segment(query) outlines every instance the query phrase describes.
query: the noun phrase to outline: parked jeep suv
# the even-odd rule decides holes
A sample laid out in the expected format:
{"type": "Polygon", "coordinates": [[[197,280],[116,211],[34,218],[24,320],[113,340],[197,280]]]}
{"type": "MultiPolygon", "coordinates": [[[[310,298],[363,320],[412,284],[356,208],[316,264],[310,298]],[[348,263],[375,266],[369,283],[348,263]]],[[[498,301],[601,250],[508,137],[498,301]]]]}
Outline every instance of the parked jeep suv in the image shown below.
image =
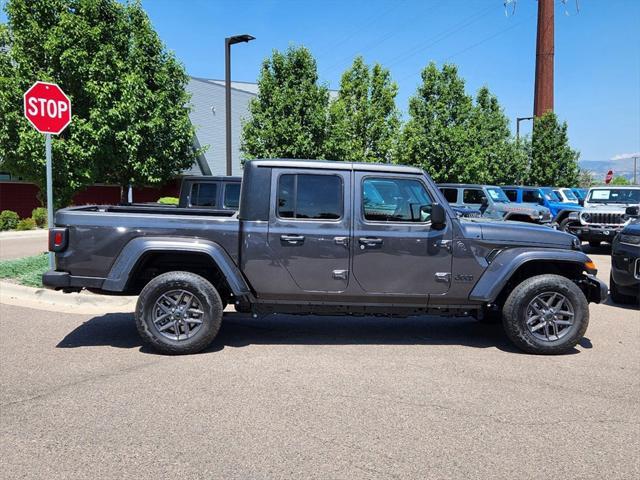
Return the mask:
{"type": "Polygon", "coordinates": [[[626,208],[640,205],[640,186],[604,186],[602,187],[594,187],[590,189],[585,200],[584,209],[578,214],[571,215],[571,221],[568,225],[567,231],[577,236],[584,241],[588,241],[591,246],[598,247],[602,241],[611,243],[615,237],[632,219],[625,212],[626,208]]]}
{"type": "MultiPolygon", "coordinates": [[[[640,222],[636,220],[628,224],[615,238],[612,244],[610,287],[611,297],[614,302],[626,304],[640,303],[640,222]]],[[[638,213],[638,207],[629,207],[627,210],[635,209],[635,217],[638,213]]]]}
{"type": "Polygon", "coordinates": [[[572,212],[579,212],[582,208],[577,201],[573,203],[562,202],[553,189],[546,187],[516,186],[502,187],[509,200],[516,203],[531,205],[538,205],[546,207],[550,210],[554,224],[558,225],[559,229],[565,231],[568,222],[567,220],[572,212]]]}
{"type": "Polygon", "coordinates": [[[455,207],[468,207],[480,210],[482,217],[500,220],[510,220],[549,225],[551,221],[551,214],[547,208],[536,205],[528,206],[512,204],[500,187],[485,185],[463,184],[439,184],[438,187],[450,204],[455,207]]]}

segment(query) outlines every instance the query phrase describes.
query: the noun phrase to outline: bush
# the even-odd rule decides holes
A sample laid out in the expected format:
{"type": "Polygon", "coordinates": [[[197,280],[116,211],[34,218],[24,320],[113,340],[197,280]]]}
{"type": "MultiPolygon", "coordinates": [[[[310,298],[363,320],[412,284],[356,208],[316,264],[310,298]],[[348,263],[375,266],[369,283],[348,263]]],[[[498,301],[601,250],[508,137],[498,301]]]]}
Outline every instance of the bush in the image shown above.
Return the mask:
{"type": "Polygon", "coordinates": [[[20,231],[28,230],[32,230],[36,228],[36,223],[34,219],[30,217],[20,220],[17,224],[16,229],[20,231]]]}
{"type": "Polygon", "coordinates": [[[32,218],[38,228],[43,228],[47,226],[47,212],[46,208],[38,207],[32,211],[32,218]]]}
{"type": "Polygon", "coordinates": [[[0,212],[0,230],[12,230],[16,228],[19,221],[19,217],[17,213],[13,211],[7,210],[3,210],[5,211],[0,212]]]}
{"type": "Polygon", "coordinates": [[[156,202],[160,204],[171,205],[178,205],[179,203],[179,199],[175,197],[162,197],[156,202]]]}

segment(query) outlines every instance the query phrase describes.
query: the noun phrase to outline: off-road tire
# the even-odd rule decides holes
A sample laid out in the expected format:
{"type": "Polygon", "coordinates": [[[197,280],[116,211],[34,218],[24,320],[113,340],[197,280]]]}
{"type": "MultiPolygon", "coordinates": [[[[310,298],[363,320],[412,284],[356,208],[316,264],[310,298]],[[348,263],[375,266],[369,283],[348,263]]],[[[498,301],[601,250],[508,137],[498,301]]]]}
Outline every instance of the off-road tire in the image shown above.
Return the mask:
{"type": "Polygon", "coordinates": [[[592,240],[588,242],[590,247],[596,248],[600,247],[601,243],[601,241],[596,240],[592,240]]]}
{"type": "Polygon", "coordinates": [[[161,353],[175,355],[197,353],[208,347],[218,333],[221,325],[224,308],[218,292],[212,284],[203,277],[189,272],[174,271],[159,275],[149,282],[142,290],[137,301],[135,317],[138,331],[143,340],[153,348],[161,353]],[[194,295],[198,300],[202,308],[202,324],[199,330],[190,338],[182,340],[172,340],[161,335],[153,322],[153,311],[155,303],[162,294],[175,289],[184,290],[194,295]]]}
{"type": "Polygon", "coordinates": [[[610,295],[613,302],[618,304],[631,305],[640,304],[640,296],[636,297],[629,295],[624,294],[619,291],[617,285],[614,280],[612,275],[610,273],[610,283],[609,281],[610,289],[610,295]]]}
{"type": "Polygon", "coordinates": [[[566,353],[573,349],[586,332],[589,320],[589,313],[588,302],[584,294],[577,285],[567,278],[558,275],[546,274],[532,277],[525,280],[516,286],[508,297],[503,308],[503,327],[510,340],[519,348],[527,353],[551,355],[566,353]],[[537,338],[527,329],[527,309],[529,304],[537,295],[548,291],[562,293],[571,304],[574,310],[574,322],[567,334],[556,341],[544,341],[537,338]]]}
{"type": "Polygon", "coordinates": [[[568,218],[564,218],[560,223],[558,227],[558,230],[563,232],[567,232],[568,230],[568,226],[572,223],[576,223],[574,219],[568,218]]]}

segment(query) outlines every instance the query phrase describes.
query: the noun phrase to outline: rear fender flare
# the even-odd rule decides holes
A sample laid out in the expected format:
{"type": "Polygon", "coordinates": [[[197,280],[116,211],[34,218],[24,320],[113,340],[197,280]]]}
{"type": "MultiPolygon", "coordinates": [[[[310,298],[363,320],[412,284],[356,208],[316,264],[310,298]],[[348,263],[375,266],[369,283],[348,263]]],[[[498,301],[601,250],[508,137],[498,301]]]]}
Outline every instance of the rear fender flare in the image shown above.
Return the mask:
{"type": "Polygon", "coordinates": [[[207,240],[190,238],[160,237],[141,237],[134,239],[127,243],[113,264],[109,273],[102,286],[102,290],[115,291],[124,291],[129,280],[131,273],[142,256],[150,252],[184,252],[201,253],[209,256],[225,277],[233,293],[237,297],[245,296],[250,294],[250,290],[242,274],[226,251],[219,244],[207,240]]]}
{"type": "Polygon", "coordinates": [[[469,300],[490,303],[496,300],[501,291],[516,271],[526,263],[536,261],[543,261],[551,263],[560,262],[568,262],[583,266],[590,258],[582,252],[573,250],[553,249],[544,249],[533,251],[523,248],[511,248],[503,251],[496,256],[475,285],[469,296],[469,300]]]}

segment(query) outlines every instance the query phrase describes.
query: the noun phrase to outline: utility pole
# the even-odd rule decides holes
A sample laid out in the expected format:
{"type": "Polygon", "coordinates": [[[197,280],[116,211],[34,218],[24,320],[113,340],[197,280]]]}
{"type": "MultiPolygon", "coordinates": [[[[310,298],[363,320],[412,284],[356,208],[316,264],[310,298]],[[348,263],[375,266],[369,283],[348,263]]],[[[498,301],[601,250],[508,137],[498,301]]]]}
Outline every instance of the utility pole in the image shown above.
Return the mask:
{"type": "Polygon", "coordinates": [[[538,117],[549,111],[553,111],[554,105],[554,0],[538,0],[537,34],[536,51],[535,87],[534,98],[534,117],[538,117]]]}

